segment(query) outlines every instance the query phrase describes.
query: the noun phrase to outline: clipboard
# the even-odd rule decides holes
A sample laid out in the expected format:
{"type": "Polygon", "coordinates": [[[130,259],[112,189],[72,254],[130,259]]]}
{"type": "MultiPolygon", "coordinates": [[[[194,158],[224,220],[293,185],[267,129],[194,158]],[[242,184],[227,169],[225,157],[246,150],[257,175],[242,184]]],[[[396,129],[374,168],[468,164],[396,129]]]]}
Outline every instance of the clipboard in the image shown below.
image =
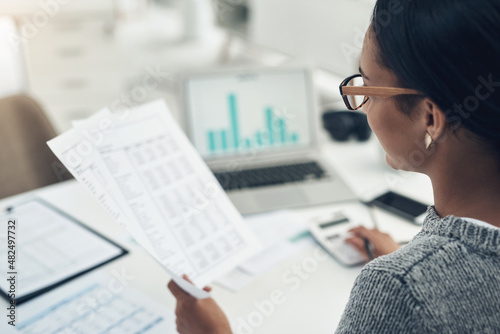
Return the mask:
{"type": "Polygon", "coordinates": [[[80,222],[76,219],[45,201],[37,198],[17,205],[8,209],[0,214],[2,225],[7,226],[6,230],[0,232],[1,243],[0,259],[4,259],[0,265],[0,275],[16,278],[10,282],[5,279],[0,280],[0,296],[18,305],[56,288],[61,285],[128,254],[126,249],[80,222]]]}

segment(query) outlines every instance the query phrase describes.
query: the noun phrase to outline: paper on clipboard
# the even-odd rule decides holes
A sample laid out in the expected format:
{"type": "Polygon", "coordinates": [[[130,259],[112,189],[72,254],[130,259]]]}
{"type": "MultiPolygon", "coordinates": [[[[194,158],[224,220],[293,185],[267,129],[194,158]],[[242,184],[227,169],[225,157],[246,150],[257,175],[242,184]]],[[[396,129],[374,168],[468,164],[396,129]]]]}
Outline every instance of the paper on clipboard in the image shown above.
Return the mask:
{"type": "Polygon", "coordinates": [[[158,261],[180,286],[195,297],[202,298],[207,296],[206,292],[191,285],[181,278],[181,274],[187,274],[196,286],[204,286],[230,270],[257,251],[260,247],[258,241],[245,224],[241,216],[224,192],[215,178],[170,114],[165,104],[160,100],[121,113],[102,116],[111,119],[107,128],[100,130],[101,117],[91,118],[77,127],[48,142],[49,146],[78,181],[82,183],[119,223],[129,231],[139,244],[158,261]]]}
{"type": "MultiPolygon", "coordinates": [[[[97,267],[109,262],[127,253],[125,249],[105,238],[49,204],[39,199],[35,199],[15,206],[8,211],[0,214],[0,221],[15,221],[13,235],[17,241],[17,246],[0,248],[0,259],[7,259],[7,253],[14,254],[17,261],[10,268],[8,274],[6,266],[0,268],[1,277],[8,277],[12,270],[16,275],[18,287],[15,294],[15,301],[19,304],[54,288],[61,284],[97,267]]],[[[9,289],[9,281],[0,279],[0,293],[7,297],[9,289]]],[[[4,237],[0,234],[0,244],[8,245],[4,237]]]]}

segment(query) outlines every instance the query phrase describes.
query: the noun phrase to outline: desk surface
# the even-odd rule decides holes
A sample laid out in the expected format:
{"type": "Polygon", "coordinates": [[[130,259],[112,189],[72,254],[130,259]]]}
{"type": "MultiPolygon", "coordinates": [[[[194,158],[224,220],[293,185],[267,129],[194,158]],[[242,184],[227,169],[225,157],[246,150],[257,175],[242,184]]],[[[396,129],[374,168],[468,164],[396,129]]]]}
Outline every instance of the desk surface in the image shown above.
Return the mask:
{"type": "MultiPolygon", "coordinates": [[[[237,293],[231,292],[215,285],[212,294],[227,314],[236,332],[243,333],[332,333],[338,324],[353,283],[362,267],[348,268],[344,267],[325,254],[319,246],[315,245],[285,261],[254,280],[237,293]],[[270,305],[270,301],[277,294],[281,294],[280,303],[270,305]]],[[[0,204],[0,209],[31,197],[40,197],[129,249],[130,254],[104,267],[107,272],[124,272],[135,277],[132,281],[131,285],[161,303],[173,309],[176,302],[165,287],[169,278],[159,265],[142,250],[132,242],[130,238],[76,181],[66,182],[2,200],[0,204]]],[[[432,202],[430,183],[427,178],[415,174],[399,173],[390,170],[384,165],[375,140],[366,143],[324,144],[324,155],[329,159],[358,195],[372,188],[385,183],[400,191],[408,193],[427,202],[432,202]]],[[[408,238],[417,233],[419,228],[385,212],[375,211],[375,215],[383,230],[408,238]]],[[[296,214],[303,219],[329,210],[327,206],[295,210],[296,214]]],[[[1,305],[7,304],[3,299],[1,305]]]]}

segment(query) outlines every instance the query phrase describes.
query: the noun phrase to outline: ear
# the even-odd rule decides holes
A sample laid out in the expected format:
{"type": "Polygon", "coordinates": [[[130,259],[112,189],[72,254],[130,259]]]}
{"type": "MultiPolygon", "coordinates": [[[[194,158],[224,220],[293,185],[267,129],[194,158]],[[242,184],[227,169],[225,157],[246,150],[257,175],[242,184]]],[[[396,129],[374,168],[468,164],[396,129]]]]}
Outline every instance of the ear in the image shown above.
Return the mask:
{"type": "Polygon", "coordinates": [[[424,117],[426,130],[432,138],[433,142],[435,142],[441,138],[445,134],[446,126],[446,117],[443,111],[439,107],[439,106],[430,99],[426,98],[423,102],[424,110],[424,117]]]}

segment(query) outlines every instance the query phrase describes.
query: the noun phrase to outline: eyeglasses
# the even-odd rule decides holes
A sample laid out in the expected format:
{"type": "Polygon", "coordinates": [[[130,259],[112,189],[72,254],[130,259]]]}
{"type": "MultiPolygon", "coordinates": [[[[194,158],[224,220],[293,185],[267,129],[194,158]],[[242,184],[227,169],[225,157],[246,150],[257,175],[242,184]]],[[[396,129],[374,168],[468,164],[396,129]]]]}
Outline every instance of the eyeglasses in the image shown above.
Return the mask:
{"type": "Polygon", "coordinates": [[[361,74],[355,74],[345,79],[340,85],[340,93],[348,110],[358,110],[364,106],[369,99],[370,96],[375,97],[383,97],[383,98],[401,95],[418,95],[423,96],[423,94],[417,91],[412,89],[389,87],[370,87],[364,86],[361,74]]]}

